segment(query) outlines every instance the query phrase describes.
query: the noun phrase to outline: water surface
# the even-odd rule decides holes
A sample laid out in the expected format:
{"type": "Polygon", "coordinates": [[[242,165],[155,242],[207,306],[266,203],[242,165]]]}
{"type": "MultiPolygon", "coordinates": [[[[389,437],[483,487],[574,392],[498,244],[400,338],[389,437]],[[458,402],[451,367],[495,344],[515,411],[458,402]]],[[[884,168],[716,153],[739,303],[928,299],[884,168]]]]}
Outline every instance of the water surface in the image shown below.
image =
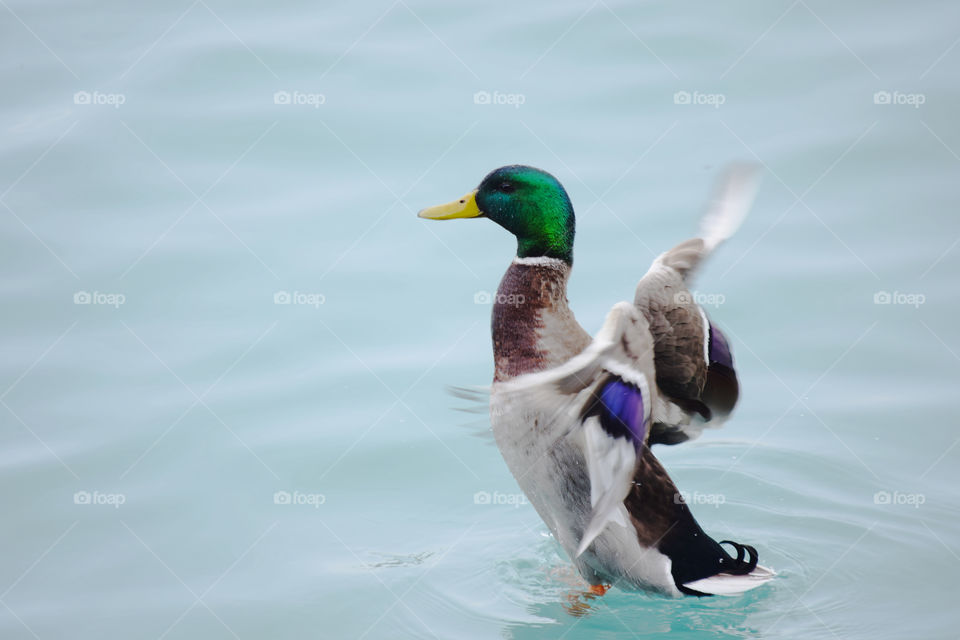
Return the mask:
{"type": "Polygon", "coordinates": [[[418,1],[265,5],[204,0],[156,5],[7,0],[0,9],[2,293],[0,495],[5,514],[0,532],[0,634],[5,638],[631,638],[954,637],[953,576],[960,569],[958,511],[956,276],[960,262],[957,8],[950,4],[787,3],[484,3],[469,7],[418,1]],[[445,385],[485,385],[492,375],[486,293],[494,290],[513,252],[512,238],[487,221],[432,224],[415,218],[417,208],[458,197],[495,166],[520,161],[550,170],[568,187],[580,223],[569,298],[582,324],[593,333],[612,304],[627,298],[655,255],[691,234],[713,179],[731,159],[759,162],[766,176],[755,208],[739,234],[712,259],[696,285],[733,343],[744,395],[732,422],[692,444],[657,451],[682,490],[712,496],[692,508],[708,533],[754,544],[780,578],[740,598],[670,600],[614,590],[585,618],[567,614],[568,597],[580,584],[486,437],[486,418],[444,392],[445,385]]]}

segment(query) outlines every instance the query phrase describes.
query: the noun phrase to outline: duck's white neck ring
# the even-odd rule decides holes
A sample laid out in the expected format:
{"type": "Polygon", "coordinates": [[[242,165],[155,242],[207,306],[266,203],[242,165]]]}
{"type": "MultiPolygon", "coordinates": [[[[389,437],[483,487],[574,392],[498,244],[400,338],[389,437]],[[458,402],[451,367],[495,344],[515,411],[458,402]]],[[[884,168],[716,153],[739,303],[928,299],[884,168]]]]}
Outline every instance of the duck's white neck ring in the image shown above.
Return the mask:
{"type": "Polygon", "coordinates": [[[554,267],[567,266],[567,263],[560,259],[544,256],[540,256],[536,257],[527,257],[523,258],[519,257],[515,257],[512,264],[531,266],[549,266],[554,267]]]}

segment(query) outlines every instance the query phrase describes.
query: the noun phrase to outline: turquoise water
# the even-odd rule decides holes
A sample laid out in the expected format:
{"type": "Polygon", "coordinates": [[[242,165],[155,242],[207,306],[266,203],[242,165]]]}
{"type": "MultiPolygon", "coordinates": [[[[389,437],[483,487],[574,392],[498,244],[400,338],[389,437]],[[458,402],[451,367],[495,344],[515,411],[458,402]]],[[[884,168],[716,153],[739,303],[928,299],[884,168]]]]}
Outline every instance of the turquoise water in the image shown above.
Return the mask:
{"type": "Polygon", "coordinates": [[[155,5],[6,1],[0,7],[2,296],[0,634],[4,638],[631,638],[956,637],[955,578],[960,566],[958,507],[956,277],[960,263],[957,7],[949,3],[788,3],[484,3],[468,7],[417,1],[268,5],[202,0],[155,5]],[[750,219],[704,270],[697,287],[733,343],[744,392],[734,420],[696,442],[658,452],[709,533],[754,544],[779,579],[738,599],[671,600],[614,590],[579,618],[564,609],[579,584],[487,437],[485,417],[445,392],[445,385],[485,385],[492,375],[486,293],[494,289],[513,252],[512,238],[488,221],[432,223],[415,218],[416,209],[460,196],[495,166],[519,161],[548,169],[567,186],[580,222],[570,300],[583,326],[595,332],[612,303],[629,298],[654,255],[691,234],[713,178],[732,159],[762,164],[765,181],[750,219]]]}

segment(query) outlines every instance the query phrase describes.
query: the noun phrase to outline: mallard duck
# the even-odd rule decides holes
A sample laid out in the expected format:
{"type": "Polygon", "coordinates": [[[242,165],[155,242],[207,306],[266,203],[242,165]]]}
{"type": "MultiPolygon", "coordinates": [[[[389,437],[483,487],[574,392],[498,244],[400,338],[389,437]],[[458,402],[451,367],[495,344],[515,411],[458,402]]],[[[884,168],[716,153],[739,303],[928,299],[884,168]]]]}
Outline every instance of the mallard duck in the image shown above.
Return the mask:
{"type": "Polygon", "coordinates": [[[649,448],[656,443],[677,443],[696,436],[704,424],[727,417],[736,402],[739,389],[728,341],[693,300],[686,283],[697,264],[736,229],[753,199],[756,171],[743,167],[730,171],[718,198],[703,219],[700,235],[659,256],[637,286],[634,302],[616,303],[594,339],[579,325],[567,303],[567,284],[573,263],[574,209],[564,188],[554,176],[534,167],[514,165],[493,170],[475,189],[454,202],[421,210],[418,216],[432,220],[488,217],[517,238],[517,251],[498,288],[491,315],[495,372],[490,394],[491,423],[497,445],[522,490],[585,580],[600,594],[612,584],[675,595],[727,595],[741,593],[769,581],[775,573],[759,564],[755,548],[730,541],[716,542],[700,528],[670,477],[649,448]]]}

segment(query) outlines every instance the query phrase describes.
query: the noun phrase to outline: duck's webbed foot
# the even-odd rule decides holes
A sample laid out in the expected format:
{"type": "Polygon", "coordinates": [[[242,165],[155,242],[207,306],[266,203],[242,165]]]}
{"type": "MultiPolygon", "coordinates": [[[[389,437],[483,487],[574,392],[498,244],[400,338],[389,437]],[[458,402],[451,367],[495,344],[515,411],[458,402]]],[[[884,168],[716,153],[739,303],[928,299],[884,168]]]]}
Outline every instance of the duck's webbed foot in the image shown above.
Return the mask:
{"type": "Polygon", "coordinates": [[[590,585],[587,591],[582,591],[578,590],[571,593],[567,596],[567,603],[563,605],[568,614],[575,617],[583,617],[592,613],[594,609],[591,605],[591,601],[605,594],[611,587],[611,585],[598,584],[596,585],[590,585]]]}

